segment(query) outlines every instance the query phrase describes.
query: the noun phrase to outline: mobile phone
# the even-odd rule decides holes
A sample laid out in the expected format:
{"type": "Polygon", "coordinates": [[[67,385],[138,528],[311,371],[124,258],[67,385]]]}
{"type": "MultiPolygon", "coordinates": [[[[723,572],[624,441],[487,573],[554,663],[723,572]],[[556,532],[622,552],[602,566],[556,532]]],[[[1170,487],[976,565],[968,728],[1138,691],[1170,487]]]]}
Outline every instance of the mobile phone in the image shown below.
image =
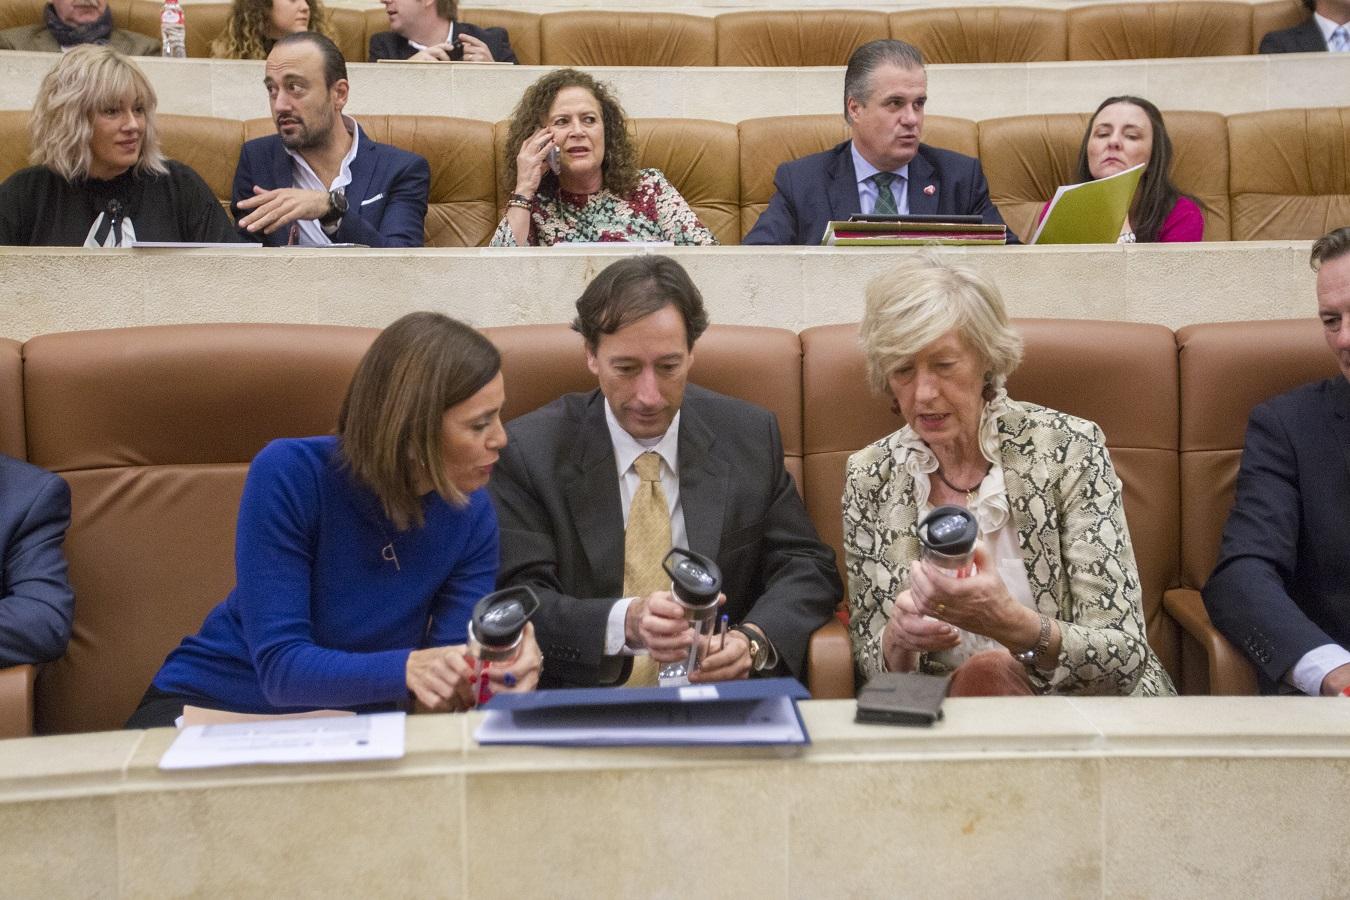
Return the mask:
{"type": "Polygon", "coordinates": [[[461,40],[456,39],[452,42],[448,57],[450,61],[462,61],[464,54],[464,45],[461,40]]]}
{"type": "Polygon", "coordinates": [[[548,153],[547,160],[548,165],[552,172],[556,175],[560,173],[560,150],[556,144],[551,147],[548,153]]]}

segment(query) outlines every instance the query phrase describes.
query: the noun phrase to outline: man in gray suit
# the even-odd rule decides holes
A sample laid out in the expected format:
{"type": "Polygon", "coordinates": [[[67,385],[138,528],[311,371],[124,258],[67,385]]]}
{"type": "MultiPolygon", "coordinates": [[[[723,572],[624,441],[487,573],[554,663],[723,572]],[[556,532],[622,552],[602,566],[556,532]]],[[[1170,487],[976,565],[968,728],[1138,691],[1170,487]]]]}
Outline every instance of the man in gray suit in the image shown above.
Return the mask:
{"type": "Polygon", "coordinates": [[[151,37],[134,32],[114,28],[106,0],[51,0],[43,9],[43,22],[11,28],[0,32],[0,49],[55,52],[86,43],[106,44],[123,54],[143,56],[160,55],[160,42],[151,37]]]}
{"type": "Polygon", "coordinates": [[[696,639],[669,590],[626,593],[626,543],[641,490],[653,492],[671,543],[714,558],[722,571],[726,613],[733,627],[722,643],[714,642],[691,681],[716,681],[756,674],[788,674],[804,678],[809,635],[829,619],[842,592],[831,550],[820,541],[783,462],[783,446],[775,417],[765,409],[687,383],[696,341],[708,324],[701,296],[681,266],[667,257],[646,255],[620,260],[599,273],[579,299],[573,327],[583,335],[589,369],[599,378],[599,390],[565,396],[508,424],[509,439],[490,484],[502,529],[499,586],[529,584],[541,599],[535,630],[546,660],[540,686],[588,686],[628,681],[637,657],[664,663],[682,659],[696,639]],[[639,475],[639,456],[658,465],[639,475]]]}
{"type": "Polygon", "coordinates": [[[47,662],[63,655],[71,633],[74,597],[67,579],[67,564],[61,548],[70,519],[70,492],[62,478],[22,461],[0,454],[0,667],[47,662]]]}

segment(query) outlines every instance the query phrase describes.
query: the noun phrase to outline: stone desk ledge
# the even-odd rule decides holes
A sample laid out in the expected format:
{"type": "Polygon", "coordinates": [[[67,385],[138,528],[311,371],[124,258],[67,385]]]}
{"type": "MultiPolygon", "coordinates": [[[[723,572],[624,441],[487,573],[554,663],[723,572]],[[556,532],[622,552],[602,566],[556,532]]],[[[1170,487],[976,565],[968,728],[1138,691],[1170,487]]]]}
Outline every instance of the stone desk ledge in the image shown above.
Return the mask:
{"type": "MultiPolygon", "coordinates": [[[[1028,114],[1092,111],[1104,97],[1126,93],[1146,96],[1164,110],[1197,109],[1229,114],[1275,109],[1350,105],[1350,54],[1311,53],[1174,59],[942,65],[928,66],[930,113],[976,120],[1028,114]]],[[[777,68],[773,67],[586,67],[615,88],[629,116],[707,119],[735,123],[753,117],[840,113],[844,67],[777,68]]],[[[549,67],[400,65],[355,63],[350,66],[351,94],[346,111],[359,118],[363,114],[436,115],[495,121],[508,118],[522,94],[549,67]]],[[[159,112],[251,120],[269,115],[261,61],[145,58],[137,59],[156,88],[159,112]]],[[[51,53],[11,52],[0,53],[0,110],[30,109],[52,60],[51,53]]]]}
{"type": "MultiPolygon", "coordinates": [[[[571,321],[576,297],[599,271],[620,257],[644,251],[618,244],[613,249],[551,248],[483,248],[404,250],[87,250],[75,248],[0,248],[0,336],[22,341],[39,334],[99,328],[217,322],[309,323],[383,327],[408,311],[431,308],[481,327],[571,321]]],[[[1193,323],[1314,317],[1315,277],[1307,263],[1310,241],[993,248],[943,248],[931,251],[938,257],[971,266],[997,283],[1013,316],[1109,320],[1159,324],[1175,329],[1193,323]]],[[[798,331],[816,325],[860,321],[866,282],[895,264],[898,251],[888,248],[717,248],[662,248],[682,263],[703,293],[714,323],[784,327],[798,331]]]]}
{"type": "Polygon", "coordinates": [[[810,701],[801,708],[814,744],[797,752],[767,749],[478,747],[471,737],[478,715],[412,717],[404,760],[359,765],[254,767],[163,773],[155,766],[175,734],[168,729],[0,741],[0,863],[8,896],[362,895],[499,896],[986,896],[1029,891],[1039,896],[1329,896],[1343,893],[1350,871],[1326,832],[1350,805],[1350,707],[1333,699],[1189,697],[1164,700],[1077,698],[948,701],[945,720],[929,729],[855,725],[852,701],[810,701]]]}

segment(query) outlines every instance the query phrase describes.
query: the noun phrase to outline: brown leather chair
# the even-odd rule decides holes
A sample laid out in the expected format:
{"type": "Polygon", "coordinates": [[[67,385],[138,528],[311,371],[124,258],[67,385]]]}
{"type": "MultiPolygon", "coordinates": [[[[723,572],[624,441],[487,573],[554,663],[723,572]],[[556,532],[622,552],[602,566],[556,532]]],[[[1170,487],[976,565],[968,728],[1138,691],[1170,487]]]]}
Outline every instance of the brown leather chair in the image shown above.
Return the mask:
{"type": "MultiPolygon", "coordinates": [[[[800,489],[802,482],[802,402],[800,364],[801,345],[796,334],[785,329],[715,324],[699,339],[691,381],[706,387],[756,404],[775,412],[783,438],[785,467],[792,473],[800,489]]],[[[565,325],[527,325],[483,329],[501,351],[508,388],[508,406],[502,415],[506,420],[540,407],[566,393],[592,390],[597,383],[586,367],[581,337],[565,325]]],[[[854,696],[848,637],[840,621],[832,620],[812,635],[808,661],[808,685],[816,698],[844,698],[854,696]]]]}
{"type": "MultiPolygon", "coordinates": [[[[1070,113],[993,119],[979,122],[980,158],[990,184],[991,196],[1009,225],[1023,241],[1031,240],[1041,208],[1053,197],[1058,186],[1077,182],[1077,154],[1091,115],[1070,113]]],[[[1222,115],[1208,112],[1172,111],[1164,113],[1174,152],[1172,176],[1179,189],[1203,203],[1206,240],[1229,240],[1228,157],[1226,150],[1226,122],[1222,115]]]]}
{"type": "Polygon", "coordinates": [[[1236,240],[1311,240],[1350,221],[1350,125],[1350,108],[1290,109],[1233,115],[1228,118],[1229,151],[1231,162],[1230,190],[1233,220],[1232,237],[1236,240]]]}
{"type": "MultiPolygon", "coordinates": [[[[359,120],[362,130],[375,141],[393,145],[426,158],[431,170],[431,183],[425,227],[425,245],[441,247],[481,246],[486,244],[497,224],[495,191],[496,177],[492,156],[492,125],[484,121],[444,117],[362,115],[359,120]]],[[[270,119],[252,119],[244,123],[244,141],[273,134],[276,128],[270,119]]]]}
{"type": "Polygon", "coordinates": [[[853,10],[757,10],[753,11],[723,13],[715,17],[716,28],[717,66],[844,66],[855,49],[868,42],[889,37],[885,13],[853,10]]]}
{"type": "MultiPolygon", "coordinates": [[[[1009,381],[1012,398],[1039,403],[1096,421],[1104,430],[1115,468],[1123,484],[1125,505],[1140,575],[1149,642],[1169,672],[1178,671],[1177,634],[1162,610],[1162,592],[1176,582],[1178,537],[1176,354],[1172,331],[1160,326],[1113,322],[1022,319],[1014,323],[1025,340],[1024,361],[1009,381]]],[[[803,461],[806,504],[824,539],[835,548],[843,571],[841,500],[848,455],[902,426],[904,421],[891,412],[889,399],[872,395],[866,385],[864,357],[857,343],[857,325],[818,326],[802,331],[805,424],[803,461]]]]}
{"type": "MultiPolygon", "coordinates": [[[[783,163],[826,150],[849,138],[851,132],[840,111],[839,115],[787,116],[745,120],[739,123],[740,147],[740,216],[742,237],[751,230],[775,192],[773,181],[778,166],[783,163]]],[[[973,156],[978,153],[978,134],[975,123],[969,120],[929,115],[925,120],[924,143],[973,156]]]]}
{"type": "Polygon", "coordinates": [[[42,733],[119,729],[169,651],[186,635],[197,632],[207,612],[225,597],[234,581],[233,540],[240,490],[249,461],[272,438],[330,432],[354,367],[376,331],[331,326],[205,325],[138,328],[44,335],[24,346],[29,461],[64,475],[72,490],[73,521],[65,544],[77,605],[74,634],[66,656],[45,668],[37,688],[37,729],[42,733]]]}
{"type": "Polygon", "coordinates": [[[553,66],[716,66],[716,42],[714,20],[710,17],[670,13],[658,13],[578,10],[543,14],[540,21],[541,63],[553,66]]]}
{"type": "Polygon", "coordinates": [[[1252,44],[1252,24],[1250,8],[1246,3],[1163,0],[1159,2],[1137,2],[1079,6],[1067,11],[1068,60],[1113,60],[1238,55],[1249,55],[1252,44]]]}
{"type": "Polygon", "coordinates": [[[889,14],[890,36],[918,46],[928,64],[1004,63],[1009,62],[1056,61],[1067,59],[1067,25],[1064,11],[1026,7],[966,7],[919,9],[896,12],[889,14]]]}
{"type": "MultiPolygon", "coordinates": [[[[636,145],[639,168],[659,168],[721,244],[738,243],[739,176],[734,163],[738,148],[737,126],[731,124],[707,120],[628,118],[630,137],[636,145]]],[[[508,152],[513,155],[519,148],[508,148],[506,142],[510,121],[496,123],[494,134],[498,172],[505,173],[508,152]]],[[[498,184],[497,222],[504,215],[507,186],[498,184]]]]}
{"type": "Polygon", "coordinates": [[[1309,13],[1300,0],[1268,0],[1270,1],[1253,3],[1251,7],[1252,25],[1252,42],[1250,53],[1256,53],[1259,49],[1260,41],[1268,32],[1286,29],[1297,25],[1309,17],[1309,13]]]}
{"type": "Polygon", "coordinates": [[[6,179],[15,172],[30,165],[29,156],[28,112],[24,110],[0,111],[0,181],[6,179]]]}
{"type": "Polygon", "coordinates": [[[1336,375],[1339,371],[1313,313],[1313,300],[1309,298],[1309,316],[1295,320],[1220,323],[1189,326],[1177,331],[1181,419],[1180,443],[1181,529],[1180,584],[1165,594],[1166,611],[1184,628],[1181,685],[1187,693],[1248,694],[1257,692],[1255,673],[1243,653],[1228,642],[1211,624],[1199,592],[1216,564],[1222,531],[1231,507],[1248,417],[1253,406],[1302,384],[1336,375]]]}
{"type": "MultiPolygon", "coordinates": [[[[540,14],[503,8],[460,8],[459,15],[461,20],[483,28],[499,27],[507,30],[512,48],[520,65],[539,65],[542,61],[540,27],[540,14]]],[[[388,30],[387,25],[377,30],[388,30]]]]}
{"type": "Polygon", "coordinates": [[[237,120],[167,114],[157,114],[162,150],[166,156],[188,165],[202,177],[228,213],[235,171],[239,161],[244,135],[243,123],[237,120]]]}

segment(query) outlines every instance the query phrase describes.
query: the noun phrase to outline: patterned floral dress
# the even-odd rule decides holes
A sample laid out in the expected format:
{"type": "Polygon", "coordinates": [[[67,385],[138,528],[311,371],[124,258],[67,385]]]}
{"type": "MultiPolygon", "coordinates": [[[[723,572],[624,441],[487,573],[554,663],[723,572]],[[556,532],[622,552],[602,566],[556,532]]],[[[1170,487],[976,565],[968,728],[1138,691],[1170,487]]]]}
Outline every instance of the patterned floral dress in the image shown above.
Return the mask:
{"type": "MultiPolygon", "coordinates": [[[[1037,693],[1155,696],[1175,694],[1174,686],[1147,642],[1143,618],[1141,588],[1124,513],[1121,486],[1110,460],[1102,431],[1095,423],[1036,405],[1008,400],[1002,390],[984,409],[979,439],[986,458],[1002,469],[1007,496],[1036,610],[1058,621],[1063,641],[1054,671],[1027,670],[1037,693]]],[[[849,457],[843,501],[843,530],[850,605],[850,629],[855,665],[864,680],[884,670],[880,640],[898,593],[908,588],[909,564],[920,554],[916,530],[924,466],[913,451],[914,431],[908,425],[849,457]]],[[[935,653],[921,656],[920,670],[940,674],[950,670],[935,653]]]]}
{"type": "MultiPolygon", "coordinates": [[[[529,244],[533,246],[551,246],[559,243],[669,241],[677,245],[715,245],[717,241],[673,185],[656,169],[640,170],[638,184],[628,195],[621,197],[606,190],[585,196],[560,190],[538,193],[532,201],[529,244]]],[[[505,216],[494,234],[489,246],[518,246],[505,216]]]]}

